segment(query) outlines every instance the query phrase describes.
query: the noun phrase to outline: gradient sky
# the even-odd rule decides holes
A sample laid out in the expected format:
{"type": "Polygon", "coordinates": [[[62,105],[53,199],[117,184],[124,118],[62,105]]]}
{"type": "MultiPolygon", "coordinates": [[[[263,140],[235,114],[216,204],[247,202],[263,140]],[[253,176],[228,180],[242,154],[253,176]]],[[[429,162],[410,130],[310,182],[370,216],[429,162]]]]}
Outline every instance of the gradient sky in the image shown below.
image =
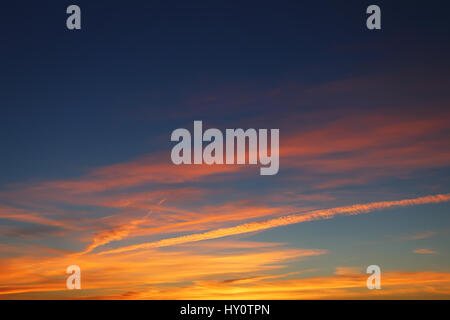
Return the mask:
{"type": "Polygon", "coordinates": [[[385,299],[450,298],[450,61],[450,26],[447,1],[244,1],[73,1],[16,1],[3,5],[0,14],[2,43],[0,53],[0,299],[385,299]],[[193,129],[193,120],[202,120],[205,128],[280,128],[280,172],[274,176],[259,176],[259,166],[200,165],[174,166],[170,159],[170,133],[177,128],[193,129]],[[370,31],[365,27],[366,9],[369,4],[378,4],[382,11],[382,31],[370,31]],[[70,31],[65,27],[66,9],[72,3],[82,7],[82,31],[70,31]],[[367,290],[365,269],[374,263],[382,268],[382,290],[367,290]],[[66,290],[66,267],[73,264],[81,266],[82,290],[66,290]]]}

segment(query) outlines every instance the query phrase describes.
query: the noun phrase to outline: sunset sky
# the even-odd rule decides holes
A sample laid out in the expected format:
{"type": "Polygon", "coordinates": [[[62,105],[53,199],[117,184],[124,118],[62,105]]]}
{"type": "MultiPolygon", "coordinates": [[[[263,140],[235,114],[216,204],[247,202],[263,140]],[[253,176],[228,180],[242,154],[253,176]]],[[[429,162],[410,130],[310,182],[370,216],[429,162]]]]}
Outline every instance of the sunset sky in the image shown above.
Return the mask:
{"type": "Polygon", "coordinates": [[[0,53],[0,299],[450,299],[450,24],[445,1],[244,1],[137,1],[46,1],[5,3],[0,13],[2,43],[0,53]],[[203,121],[204,128],[280,128],[280,168],[277,175],[261,176],[256,165],[174,165],[171,160],[171,132],[179,127],[192,131],[194,119],[203,121]],[[367,30],[365,8],[376,2],[382,9],[382,30],[367,30]],[[81,6],[82,30],[70,31],[66,28],[66,7],[72,3],[81,6]],[[66,290],[66,269],[70,265],[81,266],[81,290],[66,290]],[[368,290],[366,268],[371,265],[381,266],[381,290],[368,290]]]}

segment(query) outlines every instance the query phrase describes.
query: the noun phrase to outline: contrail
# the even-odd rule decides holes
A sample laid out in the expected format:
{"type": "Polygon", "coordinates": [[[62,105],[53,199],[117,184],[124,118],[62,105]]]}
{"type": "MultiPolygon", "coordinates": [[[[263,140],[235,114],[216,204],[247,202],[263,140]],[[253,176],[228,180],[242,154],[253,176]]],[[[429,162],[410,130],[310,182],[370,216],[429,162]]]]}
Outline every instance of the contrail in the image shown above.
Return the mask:
{"type": "Polygon", "coordinates": [[[169,238],[147,243],[133,245],[102,252],[99,254],[109,254],[125,252],[140,249],[164,247],[173,245],[177,245],[186,243],[220,238],[228,236],[237,235],[269,229],[277,227],[310,221],[324,219],[329,219],[337,215],[354,215],[395,207],[401,207],[425,204],[445,202],[450,201],[450,194],[437,194],[423,197],[393,201],[374,202],[365,204],[358,204],[347,206],[321,210],[316,210],[298,214],[294,214],[259,222],[250,222],[232,227],[222,228],[205,232],[177,237],[169,238]]]}

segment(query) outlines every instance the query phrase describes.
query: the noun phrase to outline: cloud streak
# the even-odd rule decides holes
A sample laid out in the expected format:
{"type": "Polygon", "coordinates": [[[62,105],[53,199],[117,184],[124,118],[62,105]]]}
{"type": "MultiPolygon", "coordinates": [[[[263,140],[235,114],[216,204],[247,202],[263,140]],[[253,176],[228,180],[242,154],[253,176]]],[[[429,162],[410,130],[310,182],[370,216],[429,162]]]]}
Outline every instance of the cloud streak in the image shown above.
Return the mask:
{"type": "Polygon", "coordinates": [[[413,252],[417,254],[433,255],[438,253],[436,251],[425,248],[420,248],[413,251],[413,252]]]}
{"type": "Polygon", "coordinates": [[[393,201],[374,202],[365,204],[359,204],[322,210],[317,210],[299,214],[294,214],[268,220],[259,222],[251,222],[232,227],[216,229],[211,231],[183,236],[164,239],[157,241],[148,243],[138,244],[120,248],[102,252],[101,254],[107,254],[118,253],[135,250],[142,249],[163,247],[198,241],[215,239],[230,236],[260,231],[283,226],[310,221],[324,219],[329,219],[339,215],[354,215],[368,212],[396,207],[401,207],[425,204],[445,202],[450,201],[450,194],[439,194],[437,195],[431,195],[423,197],[393,201]]]}

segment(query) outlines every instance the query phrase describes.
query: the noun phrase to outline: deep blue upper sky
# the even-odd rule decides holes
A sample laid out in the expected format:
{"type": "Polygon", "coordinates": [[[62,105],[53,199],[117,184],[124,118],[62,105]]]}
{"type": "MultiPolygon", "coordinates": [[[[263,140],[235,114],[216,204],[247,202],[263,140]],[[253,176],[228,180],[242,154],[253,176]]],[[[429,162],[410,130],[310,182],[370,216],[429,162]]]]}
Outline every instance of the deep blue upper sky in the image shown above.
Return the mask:
{"type": "MultiPolygon", "coordinates": [[[[208,95],[216,96],[218,92],[228,97],[244,92],[255,94],[293,83],[308,86],[375,72],[388,72],[423,64],[448,70],[448,12],[444,1],[257,1],[75,1],[16,1],[3,4],[0,15],[2,44],[0,54],[1,85],[0,94],[0,167],[0,184],[38,178],[67,177],[78,174],[89,167],[119,162],[156,150],[169,148],[168,137],[172,130],[196,119],[222,121],[218,108],[227,108],[227,101],[212,103],[208,108],[208,95]],[[365,8],[374,2],[382,7],[382,31],[369,32],[365,26],[365,8]],[[66,7],[71,4],[80,5],[82,12],[82,31],[70,31],[65,28],[66,7]]],[[[226,121],[264,115],[273,109],[294,108],[293,112],[326,107],[320,104],[276,105],[260,102],[256,109],[241,107],[226,121]]]]}

